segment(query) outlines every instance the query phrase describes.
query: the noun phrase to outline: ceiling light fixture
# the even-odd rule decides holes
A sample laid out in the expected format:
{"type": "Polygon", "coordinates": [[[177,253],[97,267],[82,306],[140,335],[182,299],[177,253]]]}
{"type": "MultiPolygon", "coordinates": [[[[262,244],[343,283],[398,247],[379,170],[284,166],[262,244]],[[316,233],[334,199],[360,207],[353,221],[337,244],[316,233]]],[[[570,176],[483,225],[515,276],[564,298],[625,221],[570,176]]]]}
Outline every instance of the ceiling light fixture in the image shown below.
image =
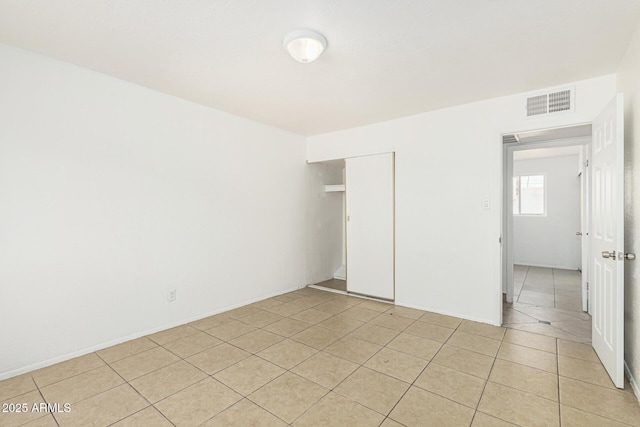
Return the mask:
{"type": "Polygon", "coordinates": [[[283,40],[283,46],[296,61],[303,63],[310,63],[317,59],[327,47],[327,41],[324,36],[314,31],[308,30],[296,30],[288,33],[283,40]]]}

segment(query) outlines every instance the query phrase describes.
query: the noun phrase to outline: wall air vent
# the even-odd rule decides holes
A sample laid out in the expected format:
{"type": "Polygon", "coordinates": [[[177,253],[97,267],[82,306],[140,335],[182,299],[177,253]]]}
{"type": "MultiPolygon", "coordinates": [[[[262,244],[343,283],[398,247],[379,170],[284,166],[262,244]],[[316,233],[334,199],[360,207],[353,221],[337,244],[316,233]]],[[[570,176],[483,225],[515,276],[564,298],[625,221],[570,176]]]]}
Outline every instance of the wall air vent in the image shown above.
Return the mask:
{"type": "Polygon", "coordinates": [[[508,134],[502,136],[502,140],[503,144],[514,143],[515,143],[519,142],[518,137],[514,134],[508,134]]]}
{"type": "Polygon", "coordinates": [[[574,111],[575,104],[574,99],[574,91],[572,88],[566,89],[567,88],[555,91],[531,96],[526,98],[526,117],[530,118],[544,116],[551,114],[555,114],[563,112],[574,111]]]}
{"type": "Polygon", "coordinates": [[[549,93],[549,113],[552,113],[562,111],[567,111],[571,109],[571,90],[564,90],[559,92],[549,93]]]}
{"type": "Polygon", "coordinates": [[[547,105],[548,103],[548,96],[547,94],[541,95],[527,98],[527,117],[546,114],[548,113],[547,105]]]}

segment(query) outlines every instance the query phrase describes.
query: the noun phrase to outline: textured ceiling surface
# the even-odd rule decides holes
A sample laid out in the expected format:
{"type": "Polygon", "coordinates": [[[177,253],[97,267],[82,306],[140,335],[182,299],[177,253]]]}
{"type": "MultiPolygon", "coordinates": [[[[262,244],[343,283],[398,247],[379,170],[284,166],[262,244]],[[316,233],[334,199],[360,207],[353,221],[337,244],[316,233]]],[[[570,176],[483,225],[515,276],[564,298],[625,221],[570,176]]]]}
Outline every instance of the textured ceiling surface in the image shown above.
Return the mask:
{"type": "Polygon", "coordinates": [[[223,0],[0,0],[0,41],[244,117],[304,135],[323,133],[513,93],[528,91],[615,72],[640,18],[640,0],[223,0]],[[289,30],[309,27],[323,33],[328,41],[328,50],[313,64],[299,64],[290,58],[280,43],[289,30]]]}

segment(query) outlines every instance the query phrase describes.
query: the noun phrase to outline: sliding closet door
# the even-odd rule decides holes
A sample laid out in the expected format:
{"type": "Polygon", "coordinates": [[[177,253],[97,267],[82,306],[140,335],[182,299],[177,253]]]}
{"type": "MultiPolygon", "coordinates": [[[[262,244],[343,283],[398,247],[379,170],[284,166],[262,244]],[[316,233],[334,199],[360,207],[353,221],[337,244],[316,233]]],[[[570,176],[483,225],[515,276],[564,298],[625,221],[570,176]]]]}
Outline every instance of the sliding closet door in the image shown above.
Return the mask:
{"type": "Polygon", "coordinates": [[[384,154],[367,156],[346,159],[347,255],[347,291],[392,300],[394,296],[394,161],[393,152],[384,154]]]}

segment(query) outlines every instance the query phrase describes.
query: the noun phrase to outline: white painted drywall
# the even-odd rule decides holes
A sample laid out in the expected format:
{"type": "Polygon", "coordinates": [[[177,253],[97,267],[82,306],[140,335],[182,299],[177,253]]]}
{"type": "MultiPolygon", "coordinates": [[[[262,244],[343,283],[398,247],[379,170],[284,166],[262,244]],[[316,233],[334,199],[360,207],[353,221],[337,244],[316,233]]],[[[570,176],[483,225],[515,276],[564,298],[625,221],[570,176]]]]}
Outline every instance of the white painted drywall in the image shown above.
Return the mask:
{"type": "Polygon", "coordinates": [[[16,48],[0,45],[0,300],[0,378],[211,313],[305,285],[305,206],[306,174],[304,138],[16,48]],[[177,300],[169,304],[165,296],[170,289],[177,289],[177,300]]]}
{"type": "Polygon", "coordinates": [[[515,264],[577,270],[581,267],[581,239],[575,234],[581,230],[580,221],[580,181],[578,175],[578,155],[553,157],[523,160],[514,160],[514,175],[533,175],[541,174],[545,176],[546,203],[546,215],[513,215],[513,255],[515,264]]]}
{"type": "Polygon", "coordinates": [[[306,205],[308,237],[306,243],[307,283],[313,284],[333,278],[335,272],[341,266],[343,257],[343,229],[344,225],[343,206],[343,198],[344,192],[324,192],[324,185],[337,184],[343,184],[343,164],[327,163],[319,163],[307,165],[307,192],[306,205]]]}
{"type": "MultiPolygon", "coordinates": [[[[634,253],[640,257],[640,215],[637,210],[640,203],[640,54],[640,23],[621,65],[618,75],[618,90],[624,94],[625,106],[625,251],[634,253]]],[[[640,398],[640,259],[633,261],[625,261],[625,362],[632,377],[632,383],[636,396],[640,398]]]]}
{"type": "Polygon", "coordinates": [[[501,322],[501,256],[498,240],[501,233],[502,155],[501,134],[590,122],[616,92],[615,74],[598,78],[571,83],[576,89],[576,112],[535,119],[524,118],[525,94],[519,94],[412,116],[348,130],[310,137],[307,141],[307,159],[312,162],[396,150],[396,303],[496,324],[501,322]],[[490,209],[483,209],[483,199],[489,199],[490,209]]]}

